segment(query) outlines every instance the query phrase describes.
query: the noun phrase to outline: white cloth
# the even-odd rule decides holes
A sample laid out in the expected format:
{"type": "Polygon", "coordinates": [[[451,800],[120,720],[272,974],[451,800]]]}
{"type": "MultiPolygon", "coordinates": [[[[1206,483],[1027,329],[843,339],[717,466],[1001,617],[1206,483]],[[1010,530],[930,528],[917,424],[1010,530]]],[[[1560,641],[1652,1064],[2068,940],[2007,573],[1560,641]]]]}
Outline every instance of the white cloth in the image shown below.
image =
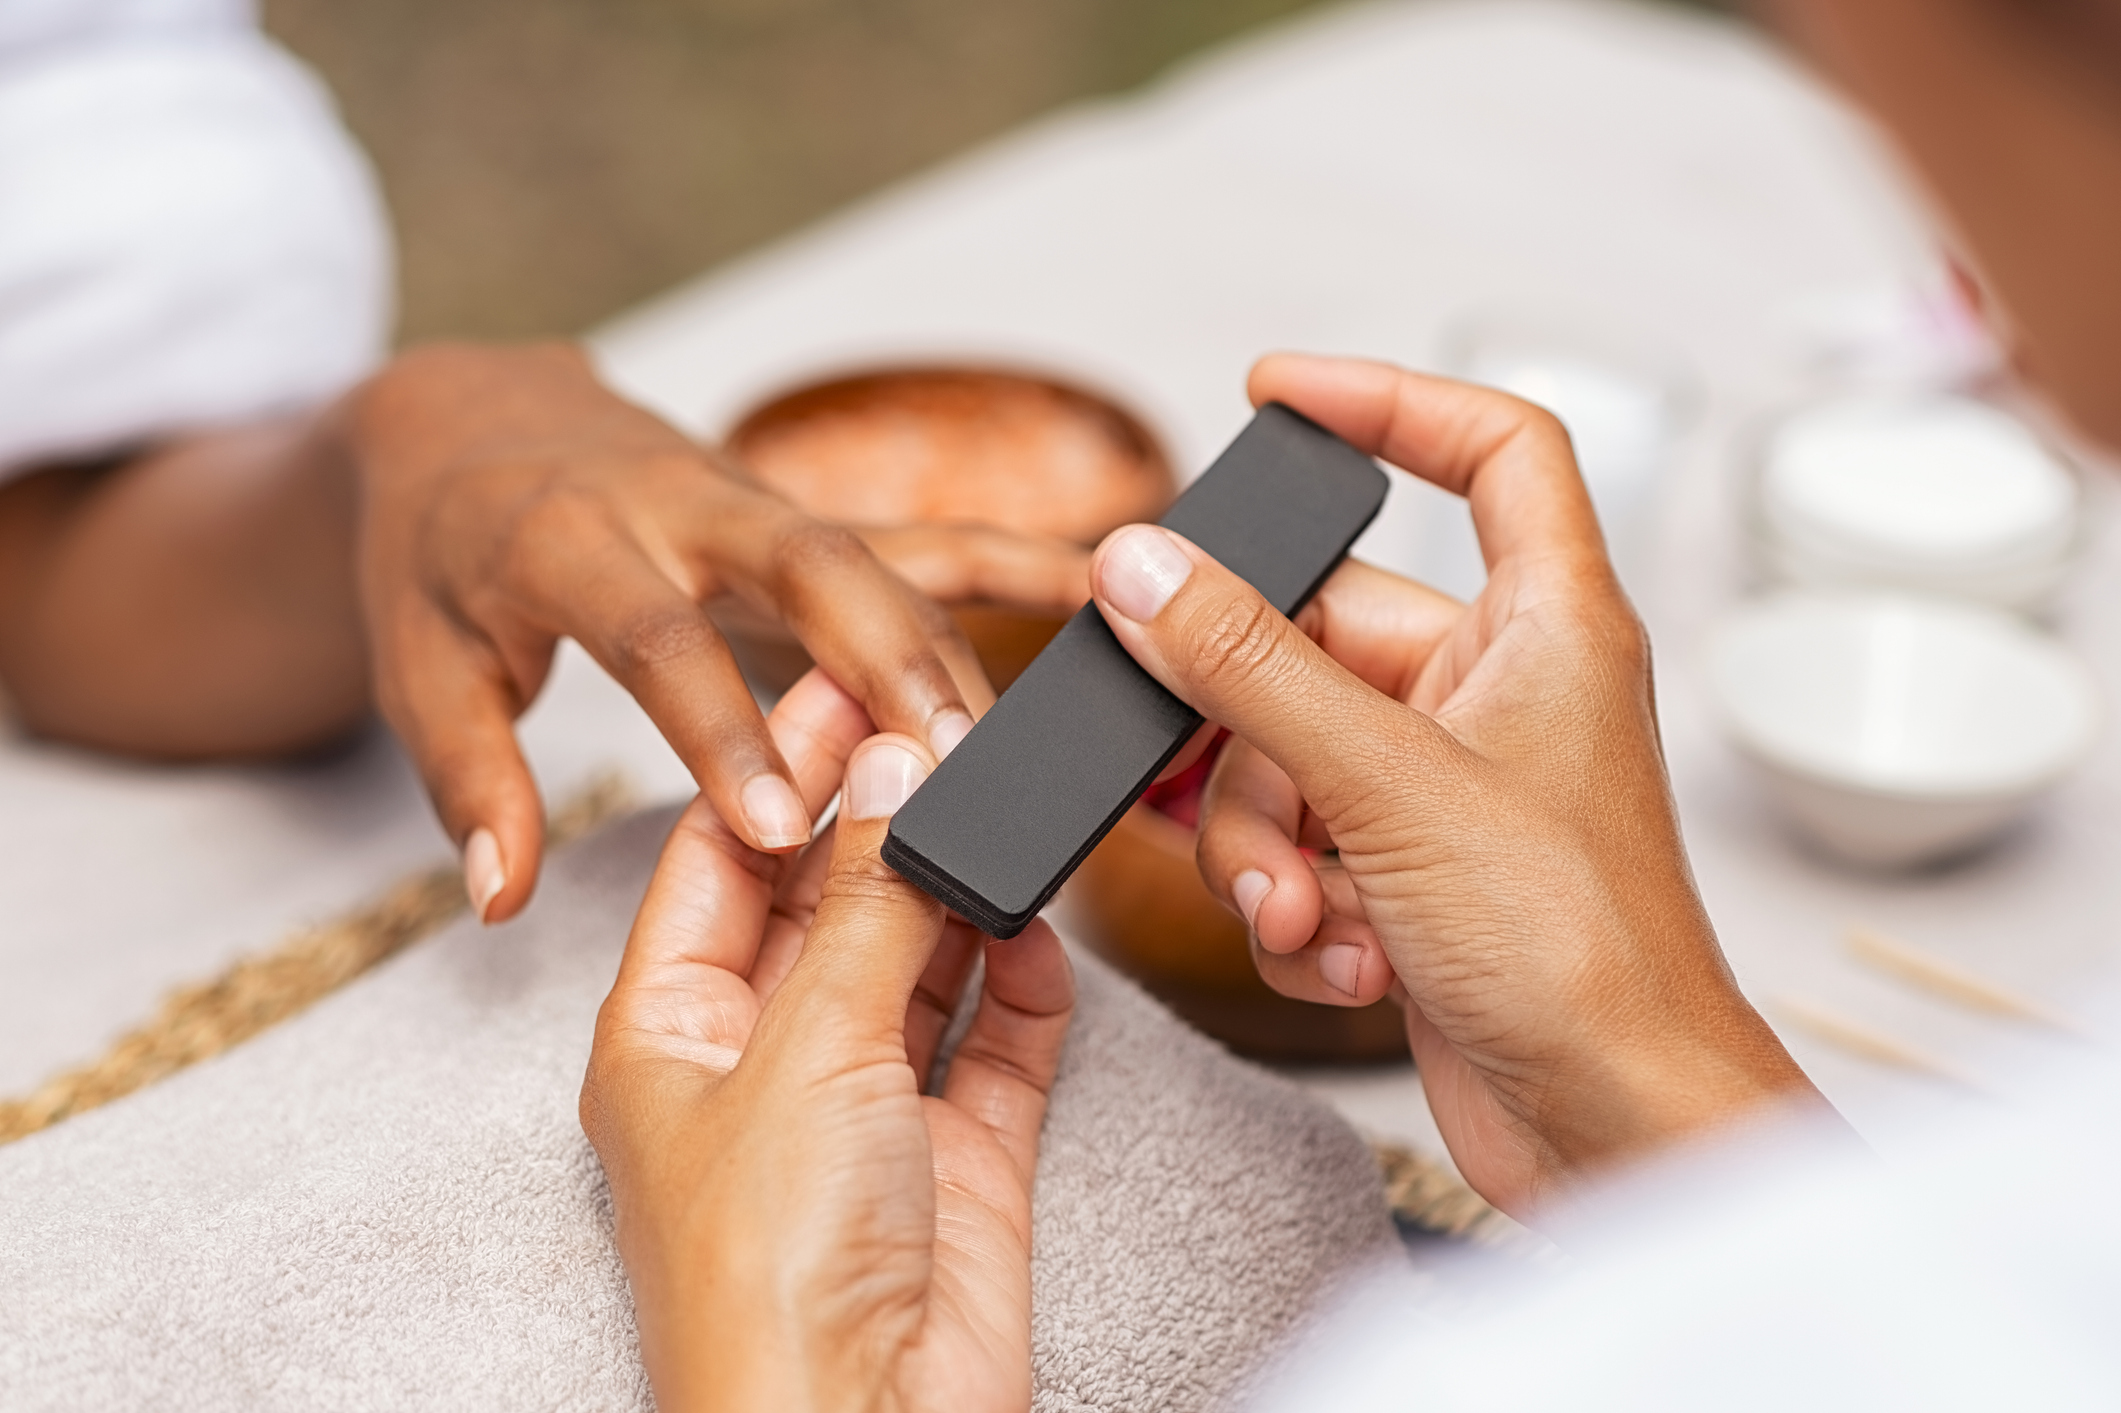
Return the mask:
{"type": "Polygon", "coordinates": [[[0,477],[42,462],[100,454],[176,431],[252,418],[326,399],[357,379],[382,354],[391,318],[391,241],[375,180],[315,77],[257,33],[245,0],[10,0],[0,8],[0,477]]]}
{"type": "Polygon", "coordinates": [[[2121,1213],[2111,1179],[2121,1160],[2121,1073],[2108,1054],[2058,1069],[2041,1101],[1935,1130],[1886,1163],[1823,1145],[1761,1164],[1761,1151],[1699,1155],[1641,1179],[1599,1205],[1580,1266],[1561,1278],[1505,1298],[1476,1318],[1437,1320],[1426,1292],[1382,1283],[1349,1302],[1330,1324],[1335,1335],[1304,1355],[1257,1413],[1328,1409],[1341,1413],[1568,1410],[1650,1413],[1800,1409],[1844,1413],[1882,1409],[2068,1411],[2121,1409],[2121,1349],[2113,1324],[2121,1303],[2121,1213]]]}
{"type": "Polygon", "coordinates": [[[255,26],[255,6],[252,0],[10,0],[0,11],[0,61],[10,62],[25,55],[57,46],[247,32],[255,26]]]}

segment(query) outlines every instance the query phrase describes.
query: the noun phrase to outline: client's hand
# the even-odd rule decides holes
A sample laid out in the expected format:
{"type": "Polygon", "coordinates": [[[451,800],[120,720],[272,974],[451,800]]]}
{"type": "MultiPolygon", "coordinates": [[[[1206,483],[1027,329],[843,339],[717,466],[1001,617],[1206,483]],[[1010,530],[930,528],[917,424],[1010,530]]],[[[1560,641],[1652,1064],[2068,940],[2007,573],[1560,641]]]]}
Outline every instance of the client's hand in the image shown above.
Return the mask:
{"type": "Polygon", "coordinates": [[[1490,577],[1470,606],[1359,563],[1343,566],[1294,625],[1196,547],[1155,527],[1128,527],[1105,541],[1092,565],[1097,603],[1127,649],[1175,693],[1237,734],[1208,788],[1198,854],[1207,882],[1250,923],[1261,974],[1285,995],[1346,1005],[1367,1004],[1401,987],[1410,1038],[1436,1118],[1462,1172],[1489,1201],[1522,1216],[1584,1171],[1644,1152],[1776,1097],[1817,1098],[1801,1072],[1736,988],[1691,881],[1660,750],[1646,637],[1614,577],[1564,430],[1550,414],[1501,394],[1367,363],[1278,356],[1261,362],[1250,381],[1254,401],[1282,400],[1367,450],[1469,499],[1490,577]],[[1298,847],[1338,850],[1314,868],[1298,847]]]}
{"type": "MultiPolygon", "coordinates": [[[[531,895],[542,845],[542,812],[511,725],[542,687],[558,638],[573,636],[637,698],[689,768],[713,809],[756,849],[800,846],[810,833],[788,770],[729,651],[702,605],[724,595],[789,626],[817,662],[850,688],[878,723],[946,754],[991,697],[977,662],[946,614],[912,588],[852,531],[815,521],[600,384],[577,349],[558,345],[530,348],[435,347],[401,357],[350,402],[347,421],[360,498],[359,582],[379,705],[418,763],[446,829],[465,851],[467,887],[489,921],[513,915],[531,895]]],[[[920,586],[1053,612],[1080,603],[1084,555],[1071,545],[943,526],[876,540],[920,586]]]]}
{"type": "Polygon", "coordinates": [[[820,809],[847,773],[839,821],[799,862],[753,851],[701,800],[685,813],[666,847],[600,1020],[581,1103],[582,1120],[610,1178],[619,1243],[635,1298],[644,1357],[660,1409],[1023,1409],[1030,1405],[1030,1187],[1043,1114],[1073,1004],[1072,976],[1057,938],[1041,921],[1014,940],[986,944],[985,990],[939,1097],[924,1097],[928,1068],[983,940],[878,859],[889,817],[926,775],[932,759],[919,743],[895,735],[869,739],[861,707],[815,671],[789,692],[768,721],[811,810],[820,809]]]}

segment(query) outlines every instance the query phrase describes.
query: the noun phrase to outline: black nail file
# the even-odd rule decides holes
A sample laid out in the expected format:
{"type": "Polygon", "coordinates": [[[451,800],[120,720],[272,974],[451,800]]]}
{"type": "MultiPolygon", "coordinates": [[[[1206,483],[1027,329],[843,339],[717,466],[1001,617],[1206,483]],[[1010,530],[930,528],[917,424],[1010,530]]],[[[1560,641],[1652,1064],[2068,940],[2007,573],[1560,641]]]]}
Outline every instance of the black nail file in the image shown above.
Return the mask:
{"type": "MultiPolygon", "coordinates": [[[[1201,717],[1133,662],[1092,603],[1070,621],[894,817],[881,855],[894,869],[994,937],[1013,937],[1030,922],[1200,725],[1201,717]]],[[[1368,456],[1286,407],[1269,403],[1159,522],[1188,539],[1254,586],[1277,610],[1293,615],[1316,591],[1381,508],[1389,482],[1368,456]]]]}

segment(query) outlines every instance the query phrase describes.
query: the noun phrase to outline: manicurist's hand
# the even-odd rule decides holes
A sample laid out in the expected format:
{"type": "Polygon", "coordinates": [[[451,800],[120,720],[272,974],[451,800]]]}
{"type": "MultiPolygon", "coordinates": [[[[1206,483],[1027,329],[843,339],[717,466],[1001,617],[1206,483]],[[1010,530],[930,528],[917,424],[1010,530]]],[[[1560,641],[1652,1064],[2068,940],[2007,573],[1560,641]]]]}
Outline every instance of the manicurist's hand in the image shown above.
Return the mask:
{"type": "Polygon", "coordinates": [[[748,845],[770,852],[802,845],[811,832],[794,780],[705,604],[720,598],[787,625],[815,659],[852,692],[879,725],[947,754],[990,697],[976,661],[945,613],[915,588],[1066,612],[1081,600],[1083,553],[1070,546],[948,526],[879,533],[875,550],[853,531],[814,520],[599,383],[578,349],[439,346],[403,356],[354,397],[345,412],[360,494],[359,584],[378,704],[417,762],[446,828],[464,850],[468,890],[488,921],[513,915],[531,895],[542,846],[542,809],[511,725],[540,690],[559,637],[574,637],[637,699],[691,770],[705,799],[748,845]],[[898,574],[879,554],[905,561],[898,574]]]}
{"type": "Polygon", "coordinates": [[[1261,974],[1285,995],[1350,1006],[1400,993],[1429,1101],[1460,1170],[1489,1201],[1526,1216],[1584,1175],[1779,1099],[1823,1103],[1733,982],[1690,878],[1660,750],[1646,637],[1614,577],[1565,432],[1551,415],[1509,396],[1371,363],[1279,356],[1258,364],[1249,387],[1255,402],[1282,401],[1367,450],[1469,500],[1490,579],[1470,606],[1357,562],[1344,565],[1294,624],[1189,542],[1153,526],[1127,527],[1105,540],[1092,564],[1096,602],[1127,649],[1170,689],[1235,734],[1205,798],[1198,858],[1209,885],[1250,924],[1261,974]],[[1333,850],[1314,866],[1299,845],[1333,850]]]}
{"type": "Polygon", "coordinates": [[[1058,940],[1042,921],[1008,942],[988,942],[879,861],[887,821],[932,766],[929,749],[906,736],[863,737],[872,728],[857,702],[815,671],[783,697],[768,725],[812,813],[845,781],[837,823],[800,858],[751,849],[703,799],[683,815],[661,859],[597,1028],[581,1115],[610,1179],[619,1244],[635,1297],[643,1355],[662,1410],[1023,1409],[1030,1405],[1030,1187],[1043,1115],[1073,1004],[1072,976],[1058,940]],[[922,1093],[951,1010],[983,947],[987,967],[977,1012],[936,1098],[922,1093]]]}

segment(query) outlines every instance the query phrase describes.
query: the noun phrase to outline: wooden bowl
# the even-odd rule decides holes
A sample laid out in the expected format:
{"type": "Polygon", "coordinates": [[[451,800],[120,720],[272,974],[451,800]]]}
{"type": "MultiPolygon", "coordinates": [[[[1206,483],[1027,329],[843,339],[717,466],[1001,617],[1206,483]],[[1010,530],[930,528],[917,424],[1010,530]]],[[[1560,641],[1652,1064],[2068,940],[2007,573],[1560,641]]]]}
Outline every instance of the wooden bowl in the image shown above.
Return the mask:
{"type": "MultiPolygon", "coordinates": [[[[814,515],[848,524],[979,523],[1093,545],[1117,525],[1160,517],[1177,489],[1169,458],[1141,420],[1103,398],[1049,378],[995,369],[909,366],[835,378],[780,395],[743,415],[724,441],[728,450],[764,483],[814,515]]],[[[1274,1059],[1348,1062],[1403,1056],[1407,1047],[1396,1010],[1388,1006],[1357,1011],[1292,1001],[1269,990],[1252,969],[1244,927],[1205,888],[1196,871],[1191,827],[1142,804],[1130,812],[1082,866],[1066,894],[1087,942],[1195,1025],[1243,1053],[1274,1059]]],[[[954,610],[997,690],[1012,682],[1064,622],[987,606],[954,610]]],[[[811,665],[801,647],[780,630],[734,620],[726,624],[732,646],[753,681],[782,691],[811,665]]]]}
{"type": "MultiPolygon", "coordinates": [[[[725,438],[726,449],[767,485],[812,514],[854,526],[942,522],[983,524],[1092,546],[1118,525],[1160,517],[1177,491],[1170,459],[1140,419],[1108,400],[1051,378],[997,369],[910,366],[839,377],[784,393],[746,413],[725,438]]],[[[1066,620],[971,605],[953,610],[998,691],[1007,687],[1066,620]]],[[[809,658],[784,634],[746,623],[729,634],[745,670],[770,689],[782,689],[809,667],[809,658]]]]}

